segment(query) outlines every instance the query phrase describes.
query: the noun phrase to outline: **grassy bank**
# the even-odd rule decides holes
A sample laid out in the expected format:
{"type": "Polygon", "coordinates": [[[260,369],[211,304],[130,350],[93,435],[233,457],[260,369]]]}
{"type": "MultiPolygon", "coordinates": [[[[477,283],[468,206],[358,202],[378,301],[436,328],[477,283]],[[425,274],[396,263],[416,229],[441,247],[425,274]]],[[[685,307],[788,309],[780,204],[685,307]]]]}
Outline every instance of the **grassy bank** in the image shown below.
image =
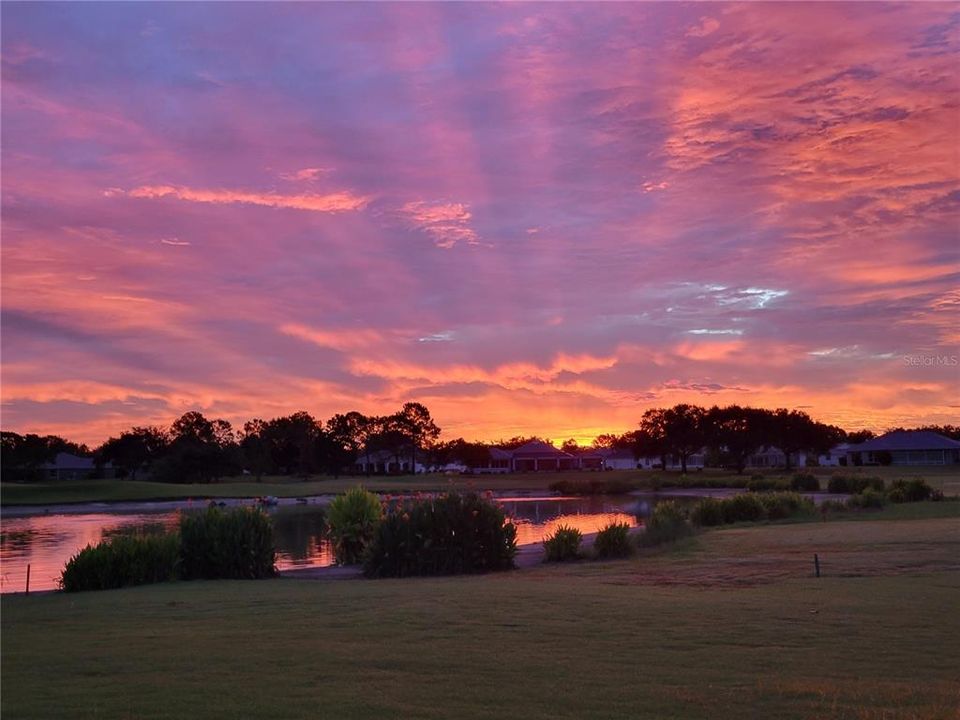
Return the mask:
{"type": "MultiPolygon", "coordinates": [[[[683,481],[680,474],[655,471],[622,470],[605,472],[525,473],[468,476],[435,474],[386,477],[314,477],[306,481],[288,477],[265,477],[259,484],[249,476],[227,478],[215,483],[193,484],[177,484],[122,480],[84,480],[21,484],[0,483],[0,503],[7,506],[73,503],[220,498],[226,497],[251,498],[263,495],[290,497],[340,493],[359,483],[378,493],[432,492],[453,489],[480,489],[498,491],[548,492],[550,484],[560,480],[602,480],[621,483],[640,489],[660,481],[670,485],[679,483],[692,488],[706,481],[716,484],[743,482],[751,477],[749,471],[743,475],[713,470],[689,473],[683,481]]],[[[931,486],[952,496],[960,494],[960,468],[888,468],[818,468],[809,470],[820,478],[821,485],[825,490],[829,476],[835,473],[881,477],[888,483],[901,478],[924,477],[931,486]]],[[[782,471],[766,471],[765,477],[790,479],[793,473],[782,471]]]]}
{"type": "Polygon", "coordinates": [[[8,597],[3,599],[2,713],[7,718],[319,717],[342,718],[701,718],[953,718],[959,700],[956,596],[960,588],[960,524],[950,518],[738,527],[708,532],[664,551],[625,561],[545,567],[486,577],[334,582],[279,580],[251,582],[184,583],[69,596],[8,597]],[[812,579],[812,553],[819,553],[825,577],[812,579]]]}
{"type": "Polygon", "coordinates": [[[248,478],[229,478],[217,483],[178,484],[120,480],[93,480],[22,484],[3,483],[0,490],[3,506],[72,503],[221,498],[225,497],[250,498],[265,495],[293,497],[340,493],[359,484],[373,491],[385,493],[428,492],[456,489],[480,488],[494,490],[545,491],[553,474],[521,474],[501,476],[450,476],[433,474],[416,476],[313,478],[306,481],[288,478],[264,478],[260,484],[248,478]]]}

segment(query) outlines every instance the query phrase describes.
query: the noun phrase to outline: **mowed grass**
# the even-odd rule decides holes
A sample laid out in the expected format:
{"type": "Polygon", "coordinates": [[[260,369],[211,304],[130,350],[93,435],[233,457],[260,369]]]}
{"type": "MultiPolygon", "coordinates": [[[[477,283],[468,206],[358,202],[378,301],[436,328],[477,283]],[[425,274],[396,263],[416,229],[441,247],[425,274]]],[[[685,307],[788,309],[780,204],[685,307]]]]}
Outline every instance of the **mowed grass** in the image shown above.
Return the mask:
{"type": "MultiPolygon", "coordinates": [[[[89,480],[18,484],[0,482],[0,503],[7,506],[75,503],[220,498],[251,498],[263,495],[293,497],[340,493],[359,484],[375,492],[386,493],[433,492],[456,489],[460,490],[479,489],[503,492],[547,492],[550,484],[558,480],[585,480],[598,479],[623,481],[641,486],[656,479],[676,481],[680,473],[654,471],[620,470],[604,472],[516,473],[493,475],[431,475],[314,477],[306,481],[289,477],[265,477],[259,484],[249,476],[227,478],[215,483],[178,484],[122,480],[89,480]]],[[[960,495],[960,467],[940,467],[815,468],[806,471],[816,473],[825,491],[829,476],[835,473],[882,477],[888,484],[896,479],[922,477],[932,486],[950,496],[960,495]]],[[[740,476],[717,469],[689,473],[685,482],[694,487],[699,479],[749,479],[751,470],[740,476]]],[[[765,476],[791,478],[793,471],[765,471],[765,476]]]]}
{"type": "Polygon", "coordinates": [[[219,482],[182,484],[121,480],[89,480],[15,484],[0,483],[0,497],[3,505],[20,505],[161,500],[216,498],[251,498],[266,495],[293,497],[340,493],[359,484],[373,491],[385,493],[432,492],[454,489],[479,488],[493,490],[544,490],[559,474],[524,474],[472,476],[429,474],[397,476],[350,476],[313,478],[305,481],[288,477],[265,477],[260,484],[249,478],[228,478],[219,482]]]}
{"type": "Polygon", "coordinates": [[[3,598],[2,712],[4,718],[611,718],[956,718],[960,700],[957,599],[960,595],[960,522],[955,518],[744,526],[705,533],[666,550],[625,561],[551,566],[482,577],[364,581],[272,581],[183,583],[87,594],[3,598]],[[813,578],[812,553],[820,554],[825,577],[813,578]]]}

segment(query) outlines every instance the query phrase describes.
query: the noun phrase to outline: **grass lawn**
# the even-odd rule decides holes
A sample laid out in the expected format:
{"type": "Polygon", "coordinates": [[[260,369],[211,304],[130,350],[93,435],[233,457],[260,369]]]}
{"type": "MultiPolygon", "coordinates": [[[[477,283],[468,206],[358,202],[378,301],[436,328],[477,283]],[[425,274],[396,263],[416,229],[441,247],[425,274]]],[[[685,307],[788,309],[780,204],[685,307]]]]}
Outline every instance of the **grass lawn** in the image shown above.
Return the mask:
{"type": "MultiPolygon", "coordinates": [[[[474,488],[497,491],[547,491],[549,485],[558,479],[575,480],[605,479],[641,483],[659,477],[675,478],[680,474],[655,471],[622,470],[605,472],[523,473],[471,476],[431,474],[388,477],[325,477],[303,481],[286,477],[265,477],[259,484],[246,475],[208,484],[177,484],[121,480],[86,480],[20,484],[0,482],[0,501],[4,505],[34,505],[91,502],[131,501],[228,497],[249,498],[265,495],[292,497],[339,493],[360,483],[372,491],[388,493],[421,492],[474,488]]],[[[826,488],[827,478],[834,473],[880,476],[888,482],[900,478],[922,477],[949,496],[960,495],[960,468],[875,467],[871,468],[818,468],[813,470],[821,479],[821,487],[826,488]]],[[[689,473],[690,482],[695,484],[698,477],[714,479],[739,477],[723,471],[709,470],[700,473],[689,473]]],[[[792,476],[784,471],[767,471],[767,477],[792,476]]]]}
{"type": "Polygon", "coordinates": [[[884,718],[956,718],[960,700],[960,612],[960,520],[949,517],[878,522],[840,521],[734,527],[708,532],[665,550],[625,561],[549,566],[482,577],[364,581],[290,580],[184,583],[87,594],[3,597],[2,713],[5,718],[494,718],[884,718]],[[812,554],[819,553],[825,577],[812,578],[812,554]]]}

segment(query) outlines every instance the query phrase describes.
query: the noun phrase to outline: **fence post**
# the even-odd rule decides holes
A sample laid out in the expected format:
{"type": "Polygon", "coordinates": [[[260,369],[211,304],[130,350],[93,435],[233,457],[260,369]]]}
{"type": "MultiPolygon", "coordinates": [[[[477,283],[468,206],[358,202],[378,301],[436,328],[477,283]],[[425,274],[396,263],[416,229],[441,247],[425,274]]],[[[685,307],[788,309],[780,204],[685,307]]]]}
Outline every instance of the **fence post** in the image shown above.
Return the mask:
{"type": "Polygon", "coordinates": [[[29,596],[30,576],[31,570],[31,566],[29,563],[27,567],[26,579],[26,583],[25,594],[29,596]]]}
{"type": "Polygon", "coordinates": [[[820,578],[820,564],[818,554],[814,554],[815,573],[815,577],[820,578]]]}

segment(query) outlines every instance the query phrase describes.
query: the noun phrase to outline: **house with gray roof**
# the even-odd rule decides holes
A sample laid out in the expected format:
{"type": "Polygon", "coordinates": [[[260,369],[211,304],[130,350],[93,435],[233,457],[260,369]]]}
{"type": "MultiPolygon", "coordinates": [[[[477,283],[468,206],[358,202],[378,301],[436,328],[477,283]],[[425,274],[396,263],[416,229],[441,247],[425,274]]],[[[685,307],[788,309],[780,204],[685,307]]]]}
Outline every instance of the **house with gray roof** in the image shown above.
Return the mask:
{"type": "Polygon", "coordinates": [[[929,431],[899,431],[893,431],[848,448],[849,464],[876,465],[882,464],[903,465],[951,465],[960,464],[960,442],[929,431]]]}
{"type": "MultiPolygon", "coordinates": [[[[46,480],[76,480],[90,478],[96,473],[98,469],[93,458],[78,456],[70,453],[59,452],[52,462],[41,464],[39,468],[46,480]]],[[[113,477],[113,466],[108,461],[100,469],[104,477],[113,477]]]]}

